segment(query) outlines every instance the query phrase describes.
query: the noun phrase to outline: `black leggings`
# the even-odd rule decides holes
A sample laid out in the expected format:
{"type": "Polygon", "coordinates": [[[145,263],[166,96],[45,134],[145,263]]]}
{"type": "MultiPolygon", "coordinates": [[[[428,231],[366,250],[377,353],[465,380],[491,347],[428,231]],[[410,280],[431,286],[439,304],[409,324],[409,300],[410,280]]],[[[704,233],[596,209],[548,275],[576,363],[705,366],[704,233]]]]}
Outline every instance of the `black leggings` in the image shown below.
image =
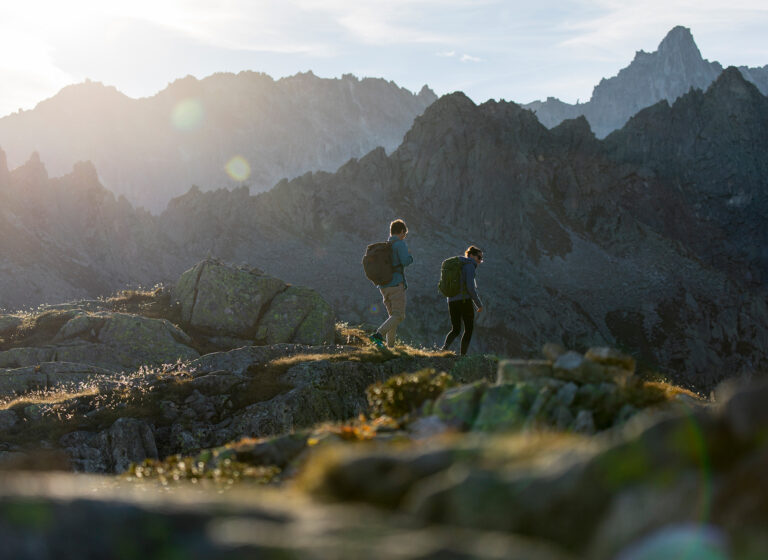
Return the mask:
{"type": "Polygon", "coordinates": [[[462,319],[464,324],[464,333],[461,340],[461,355],[465,355],[467,351],[472,335],[473,330],[474,312],[473,303],[471,299],[463,299],[456,301],[449,301],[449,309],[452,329],[447,335],[443,346],[443,350],[447,350],[460,333],[462,319]]]}

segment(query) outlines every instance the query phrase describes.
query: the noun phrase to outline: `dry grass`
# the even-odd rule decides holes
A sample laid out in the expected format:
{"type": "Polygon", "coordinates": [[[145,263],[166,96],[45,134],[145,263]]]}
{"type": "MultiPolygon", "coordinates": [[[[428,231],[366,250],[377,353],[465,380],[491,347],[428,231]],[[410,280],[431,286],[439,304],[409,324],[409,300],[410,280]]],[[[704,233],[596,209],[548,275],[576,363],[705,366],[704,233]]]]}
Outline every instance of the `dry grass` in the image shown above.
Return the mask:
{"type": "Polygon", "coordinates": [[[340,322],[335,325],[336,337],[336,343],[338,344],[358,346],[365,346],[369,344],[367,333],[362,328],[351,326],[345,322],[340,322]]]}
{"type": "Polygon", "coordinates": [[[75,311],[48,310],[40,313],[26,313],[20,316],[22,320],[21,324],[15,329],[5,334],[4,339],[0,345],[0,351],[16,347],[46,345],[76,313],[75,311]]]}
{"type": "Polygon", "coordinates": [[[151,289],[125,290],[118,292],[114,295],[103,300],[106,307],[112,311],[117,312],[136,314],[149,318],[165,318],[176,324],[179,320],[178,311],[172,304],[169,291],[161,285],[157,285],[151,289]]]}
{"type": "Polygon", "coordinates": [[[73,387],[62,387],[54,390],[38,391],[27,393],[21,396],[3,399],[0,399],[0,410],[19,409],[31,405],[53,405],[77,398],[93,396],[99,394],[99,390],[95,384],[81,384],[73,387]]]}
{"type": "Polygon", "coordinates": [[[689,390],[665,381],[640,381],[639,383],[631,384],[624,389],[624,398],[631,404],[639,408],[644,408],[661,405],[674,400],[680,395],[684,395],[692,399],[699,400],[703,400],[700,396],[689,390]]]}

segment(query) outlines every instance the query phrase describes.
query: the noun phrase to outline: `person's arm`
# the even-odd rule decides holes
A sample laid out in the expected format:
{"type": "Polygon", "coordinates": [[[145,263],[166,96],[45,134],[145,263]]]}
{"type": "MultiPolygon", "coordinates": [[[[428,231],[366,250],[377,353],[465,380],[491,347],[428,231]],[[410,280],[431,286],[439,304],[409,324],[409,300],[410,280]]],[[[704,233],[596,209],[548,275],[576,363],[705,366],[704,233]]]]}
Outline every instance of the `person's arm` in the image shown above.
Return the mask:
{"type": "Polygon", "coordinates": [[[467,290],[477,309],[479,309],[483,307],[482,303],[477,292],[476,286],[475,271],[475,267],[470,264],[465,267],[465,277],[467,290]]]}
{"type": "Polygon", "coordinates": [[[403,267],[407,266],[413,263],[413,258],[410,254],[408,250],[407,246],[405,242],[400,242],[402,243],[397,243],[396,248],[398,259],[403,267]]]}

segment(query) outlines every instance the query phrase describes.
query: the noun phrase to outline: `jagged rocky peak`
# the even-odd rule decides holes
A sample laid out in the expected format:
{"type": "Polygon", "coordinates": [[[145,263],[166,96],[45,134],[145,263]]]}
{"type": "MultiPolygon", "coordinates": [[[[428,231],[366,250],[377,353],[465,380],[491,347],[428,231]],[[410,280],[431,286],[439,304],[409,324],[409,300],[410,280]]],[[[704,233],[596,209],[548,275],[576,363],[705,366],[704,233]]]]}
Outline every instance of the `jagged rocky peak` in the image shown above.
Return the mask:
{"type": "Polygon", "coordinates": [[[48,179],[48,172],[37,151],[33,151],[26,163],[19,167],[13,170],[12,174],[23,181],[35,184],[40,184],[48,179]]]}
{"type": "MultiPolygon", "coordinates": [[[[671,29],[653,52],[638,51],[632,62],[612,77],[603,79],[595,86],[590,100],[583,104],[571,105],[552,98],[542,101],[535,101],[524,106],[535,111],[537,117],[545,126],[552,128],[564,120],[581,115],[586,117],[597,137],[602,138],[621,127],[637,112],[665,99],[670,105],[692,88],[705,91],[723,70],[721,63],[704,59],[694,40],[691,30],[680,25],[671,29]]],[[[768,93],[768,72],[761,68],[739,67],[740,71],[746,80],[754,83],[763,94],[768,93]]]]}
{"type": "Polygon", "coordinates": [[[582,115],[574,119],[567,119],[551,130],[553,136],[564,142],[568,146],[579,146],[588,143],[594,142],[596,138],[591,128],[589,123],[585,117],[582,115]]]}
{"type": "Polygon", "coordinates": [[[734,66],[730,66],[724,70],[716,80],[712,84],[706,92],[722,98],[725,101],[731,101],[735,99],[743,100],[752,98],[756,96],[762,97],[762,95],[755,85],[746,80],[740,70],[734,66]]]}
{"type": "Polygon", "coordinates": [[[683,26],[676,26],[668,32],[668,33],[658,46],[658,53],[663,56],[674,54],[678,54],[687,55],[695,59],[702,59],[701,54],[695,42],[690,29],[683,26]]]}
{"type": "Polygon", "coordinates": [[[438,98],[434,91],[426,85],[423,85],[418,94],[417,97],[430,103],[434,102],[438,98]]]}

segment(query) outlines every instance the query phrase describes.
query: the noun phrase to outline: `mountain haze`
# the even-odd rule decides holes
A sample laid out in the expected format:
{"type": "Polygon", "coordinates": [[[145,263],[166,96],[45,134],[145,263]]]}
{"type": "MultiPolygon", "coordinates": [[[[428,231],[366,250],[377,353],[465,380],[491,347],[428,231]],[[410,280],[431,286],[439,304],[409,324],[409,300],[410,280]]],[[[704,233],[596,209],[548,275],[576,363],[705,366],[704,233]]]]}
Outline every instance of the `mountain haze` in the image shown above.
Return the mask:
{"type": "MultiPolygon", "coordinates": [[[[544,101],[534,101],[523,106],[534,111],[541,122],[550,129],[564,120],[584,115],[597,136],[603,138],[613,131],[622,127],[630,117],[642,109],[663,100],[671,103],[691,89],[705,90],[723,71],[721,64],[703,59],[689,28],[676,26],[663,38],[656,52],[648,53],[639,50],[630,65],[624,68],[614,77],[602,79],[594,88],[591,99],[585,103],[572,105],[551,97],[544,101]]],[[[756,68],[740,67],[742,75],[757,86],[763,94],[768,94],[768,65],[756,68]]]]}
{"type": "Polygon", "coordinates": [[[379,145],[390,151],[397,146],[415,118],[437,97],[425,86],[418,95],[385,80],[344,75],[341,79],[321,79],[310,72],[276,80],[262,73],[242,72],[238,74],[218,73],[201,80],[190,76],[176,81],[151,98],[131,99],[114,88],[91,82],[66,87],[55,96],[38,104],[33,110],[15,113],[0,119],[0,146],[6,153],[11,166],[19,166],[36,150],[53,175],[66,174],[77,161],[89,160],[94,163],[105,186],[134,204],[159,213],[170,199],[187,191],[193,184],[205,189],[247,184],[255,193],[270,187],[283,177],[294,177],[310,170],[334,170],[351,157],[359,157],[379,145]],[[236,155],[244,159],[250,171],[237,159],[229,175],[225,166],[236,155]]]}

